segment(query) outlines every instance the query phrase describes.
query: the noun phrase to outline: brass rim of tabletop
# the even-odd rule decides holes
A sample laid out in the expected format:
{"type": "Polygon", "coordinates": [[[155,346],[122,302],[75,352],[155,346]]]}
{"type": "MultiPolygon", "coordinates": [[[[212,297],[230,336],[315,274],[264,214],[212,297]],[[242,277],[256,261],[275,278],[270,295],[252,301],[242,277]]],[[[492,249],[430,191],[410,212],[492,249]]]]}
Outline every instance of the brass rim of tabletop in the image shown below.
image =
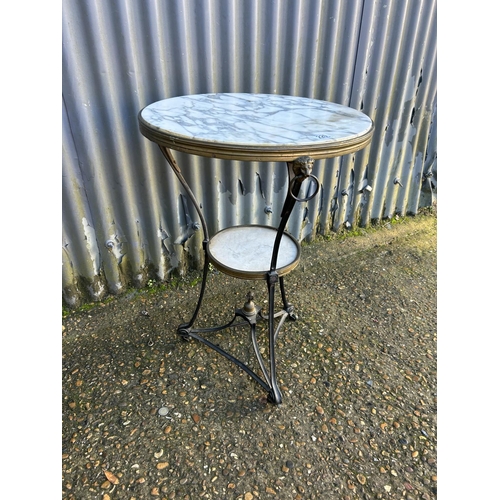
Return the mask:
{"type": "Polygon", "coordinates": [[[159,145],[181,152],[202,156],[223,159],[246,161],[291,161],[301,156],[309,156],[316,160],[349,154],[364,148],[370,143],[374,130],[373,124],[364,134],[348,140],[341,140],[316,144],[298,145],[287,145],[279,146],[275,145],[257,146],[219,142],[213,142],[180,136],[170,133],[151,125],[141,117],[142,110],[138,118],[141,133],[147,138],[159,145]]]}

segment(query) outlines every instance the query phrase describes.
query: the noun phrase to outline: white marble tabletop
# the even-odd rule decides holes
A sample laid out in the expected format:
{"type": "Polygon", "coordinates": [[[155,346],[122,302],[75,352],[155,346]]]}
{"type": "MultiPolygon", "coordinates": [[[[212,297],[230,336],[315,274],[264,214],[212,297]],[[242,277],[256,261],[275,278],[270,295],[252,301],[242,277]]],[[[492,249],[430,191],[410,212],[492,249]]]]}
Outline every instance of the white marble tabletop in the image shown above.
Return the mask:
{"type": "Polygon", "coordinates": [[[270,94],[220,93],[181,96],[154,102],[140,111],[139,118],[141,132],[149,139],[168,148],[204,156],[233,159],[258,160],[290,160],[303,155],[308,155],[314,158],[325,158],[353,152],[366,146],[371,139],[373,128],[372,120],[362,112],[339,104],[309,98],[270,94]]]}

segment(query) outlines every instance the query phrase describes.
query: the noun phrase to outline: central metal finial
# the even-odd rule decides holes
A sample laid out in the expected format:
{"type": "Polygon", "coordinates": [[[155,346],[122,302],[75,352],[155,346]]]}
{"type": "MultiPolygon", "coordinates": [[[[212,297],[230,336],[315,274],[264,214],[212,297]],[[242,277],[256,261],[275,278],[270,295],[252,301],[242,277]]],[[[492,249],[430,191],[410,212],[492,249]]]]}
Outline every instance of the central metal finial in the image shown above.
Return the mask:
{"type": "Polygon", "coordinates": [[[245,314],[250,315],[255,314],[256,311],[254,301],[253,303],[254,296],[253,292],[249,291],[247,295],[247,300],[244,305],[243,310],[245,314]]]}

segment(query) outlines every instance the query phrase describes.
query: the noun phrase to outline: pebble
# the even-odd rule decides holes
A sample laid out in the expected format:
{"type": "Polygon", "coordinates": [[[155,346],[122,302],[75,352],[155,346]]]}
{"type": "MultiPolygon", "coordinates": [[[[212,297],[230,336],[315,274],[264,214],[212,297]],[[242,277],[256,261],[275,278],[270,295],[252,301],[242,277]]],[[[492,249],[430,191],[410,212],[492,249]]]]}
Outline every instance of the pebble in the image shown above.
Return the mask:
{"type": "Polygon", "coordinates": [[[366,477],[364,475],[360,474],[359,474],[356,476],[359,483],[363,485],[366,483],[366,477]]]}
{"type": "Polygon", "coordinates": [[[165,416],[167,415],[169,411],[167,407],[162,407],[158,410],[158,414],[161,416],[165,416]]]}
{"type": "Polygon", "coordinates": [[[112,472],[105,470],[104,473],[108,481],[114,485],[119,484],[119,480],[118,479],[112,472]]]}

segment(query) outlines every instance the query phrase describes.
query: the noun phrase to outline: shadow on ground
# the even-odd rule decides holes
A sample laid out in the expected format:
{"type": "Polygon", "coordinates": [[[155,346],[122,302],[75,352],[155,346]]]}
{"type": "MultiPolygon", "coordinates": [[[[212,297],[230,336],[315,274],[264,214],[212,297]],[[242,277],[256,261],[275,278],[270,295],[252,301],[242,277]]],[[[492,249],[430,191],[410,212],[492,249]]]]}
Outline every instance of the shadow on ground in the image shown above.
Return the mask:
{"type": "MultiPolygon", "coordinates": [[[[436,453],[436,218],[431,214],[398,221],[350,238],[304,244],[301,263],[286,279],[289,298],[299,315],[298,321],[285,323],[277,343],[278,377],[283,394],[283,405],[267,404],[264,390],[236,366],[196,341],[185,342],[175,333],[177,325],[189,319],[200,287],[187,280],[178,287],[156,292],[136,291],[89,310],[74,313],[63,319],[63,375],[62,498],[67,499],[268,499],[435,499],[437,490],[436,453]]],[[[218,273],[211,273],[199,324],[223,323],[230,320],[235,307],[241,307],[250,288],[254,288],[255,302],[266,308],[265,283],[241,281],[218,273]]],[[[257,369],[246,327],[212,334],[210,339],[257,369]]]]}

